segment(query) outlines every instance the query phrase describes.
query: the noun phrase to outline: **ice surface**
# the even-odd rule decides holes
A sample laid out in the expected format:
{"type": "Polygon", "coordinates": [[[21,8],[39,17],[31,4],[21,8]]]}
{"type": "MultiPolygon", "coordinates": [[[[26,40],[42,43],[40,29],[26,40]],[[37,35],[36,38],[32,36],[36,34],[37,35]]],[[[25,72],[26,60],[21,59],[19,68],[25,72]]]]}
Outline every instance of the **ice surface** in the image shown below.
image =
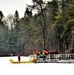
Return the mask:
{"type": "MultiPolygon", "coordinates": [[[[15,56],[13,57],[0,57],[0,75],[74,75],[74,64],[72,63],[38,63],[36,64],[37,63],[25,64],[13,64],[9,62],[9,59],[11,58],[15,60],[17,60],[17,56],[15,56]]],[[[22,60],[28,60],[31,58],[22,56],[21,59],[22,60]]]]}

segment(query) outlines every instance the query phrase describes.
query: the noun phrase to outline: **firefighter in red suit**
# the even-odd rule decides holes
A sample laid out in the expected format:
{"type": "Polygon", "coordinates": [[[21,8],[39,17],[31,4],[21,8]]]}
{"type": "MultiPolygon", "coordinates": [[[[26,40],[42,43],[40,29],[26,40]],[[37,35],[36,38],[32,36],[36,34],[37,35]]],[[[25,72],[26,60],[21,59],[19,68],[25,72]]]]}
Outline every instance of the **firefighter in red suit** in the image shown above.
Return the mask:
{"type": "Polygon", "coordinates": [[[45,50],[45,55],[48,55],[49,53],[49,51],[47,50],[45,50]]]}
{"type": "Polygon", "coordinates": [[[35,52],[37,56],[40,55],[40,51],[39,50],[35,50],[37,51],[35,52]]]}
{"type": "Polygon", "coordinates": [[[20,61],[20,53],[18,53],[18,61],[20,61]]]}

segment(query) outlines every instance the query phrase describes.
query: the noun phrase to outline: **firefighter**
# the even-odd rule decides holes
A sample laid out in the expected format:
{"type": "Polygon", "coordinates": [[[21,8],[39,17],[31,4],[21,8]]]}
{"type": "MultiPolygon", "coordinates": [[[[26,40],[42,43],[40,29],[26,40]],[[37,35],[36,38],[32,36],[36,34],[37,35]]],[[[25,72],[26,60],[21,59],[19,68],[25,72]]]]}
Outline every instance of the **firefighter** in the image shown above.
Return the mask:
{"type": "Polygon", "coordinates": [[[36,51],[33,51],[33,55],[36,55],[36,51]]]}
{"type": "Polygon", "coordinates": [[[41,56],[43,59],[44,61],[46,59],[45,50],[42,50],[42,52],[41,56]]]}
{"type": "Polygon", "coordinates": [[[20,57],[20,53],[18,53],[18,60],[19,62],[21,58],[20,57]]]}
{"type": "Polygon", "coordinates": [[[45,55],[48,55],[49,53],[49,51],[47,50],[45,50],[45,55]]]}
{"type": "Polygon", "coordinates": [[[39,50],[35,50],[37,51],[35,52],[37,56],[40,55],[40,51],[39,50]]]}

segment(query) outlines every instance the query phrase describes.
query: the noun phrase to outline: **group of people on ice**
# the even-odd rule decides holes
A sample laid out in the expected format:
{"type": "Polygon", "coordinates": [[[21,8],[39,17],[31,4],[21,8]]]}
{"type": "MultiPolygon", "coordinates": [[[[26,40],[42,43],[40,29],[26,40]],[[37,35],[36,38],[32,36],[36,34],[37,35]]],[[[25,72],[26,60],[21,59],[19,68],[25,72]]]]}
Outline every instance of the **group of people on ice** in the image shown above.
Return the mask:
{"type": "Polygon", "coordinates": [[[33,55],[38,55],[36,56],[41,55],[45,55],[54,54],[58,54],[58,51],[56,50],[50,50],[50,51],[45,49],[41,51],[37,50],[33,52],[33,55]]]}
{"type": "MultiPolygon", "coordinates": [[[[41,58],[46,58],[47,55],[52,54],[58,54],[58,51],[56,50],[47,50],[45,49],[41,51],[39,50],[35,50],[33,51],[33,55],[41,56],[39,57],[41,58]]],[[[20,61],[21,60],[20,55],[20,53],[18,53],[18,61],[20,61]]]]}
{"type": "Polygon", "coordinates": [[[51,60],[54,59],[53,56],[53,54],[57,54],[60,53],[56,50],[47,50],[45,49],[41,51],[37,50],[33,52],[33,55],[37,55],[37,59],[40,58],[42,58],[44,61],[46,59],[49,54],[50,54],[50,58],[51,60]]]}

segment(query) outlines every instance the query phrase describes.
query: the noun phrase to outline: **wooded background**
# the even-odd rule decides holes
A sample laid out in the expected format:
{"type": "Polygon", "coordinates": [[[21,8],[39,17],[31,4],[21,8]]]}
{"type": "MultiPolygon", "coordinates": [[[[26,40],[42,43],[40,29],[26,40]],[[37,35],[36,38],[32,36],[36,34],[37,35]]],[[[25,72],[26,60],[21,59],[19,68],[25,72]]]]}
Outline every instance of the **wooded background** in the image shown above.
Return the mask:
{"type": "Polygon", "coordinates": [[[50,50],[56,49],[61,53],[73,53],[74,51],[74,0],[55,0],[49,1],[46,3],[42,1],[44,0],[32,0],[33,4],[34,5],[28,5],[28,3],[26,9],[23,14],[25,15],[21,18],[19,18],[19,14],[18,9],[17,11],[16,9],[14,14],[7,15],[9,16],[5,18],[5,17],[2,11],[0,11],[0,54],[1,56],[6,55],[11,55],[9,54],[13,53],[13,55],[17,55],[18,51],[19,53],[20,51],[21,55],[27,55],[31,54],[34,50],[41,50],[45,49],[50,50]],[[36,14],[33,14],[34,11],[36,11],[36,14]]]}

